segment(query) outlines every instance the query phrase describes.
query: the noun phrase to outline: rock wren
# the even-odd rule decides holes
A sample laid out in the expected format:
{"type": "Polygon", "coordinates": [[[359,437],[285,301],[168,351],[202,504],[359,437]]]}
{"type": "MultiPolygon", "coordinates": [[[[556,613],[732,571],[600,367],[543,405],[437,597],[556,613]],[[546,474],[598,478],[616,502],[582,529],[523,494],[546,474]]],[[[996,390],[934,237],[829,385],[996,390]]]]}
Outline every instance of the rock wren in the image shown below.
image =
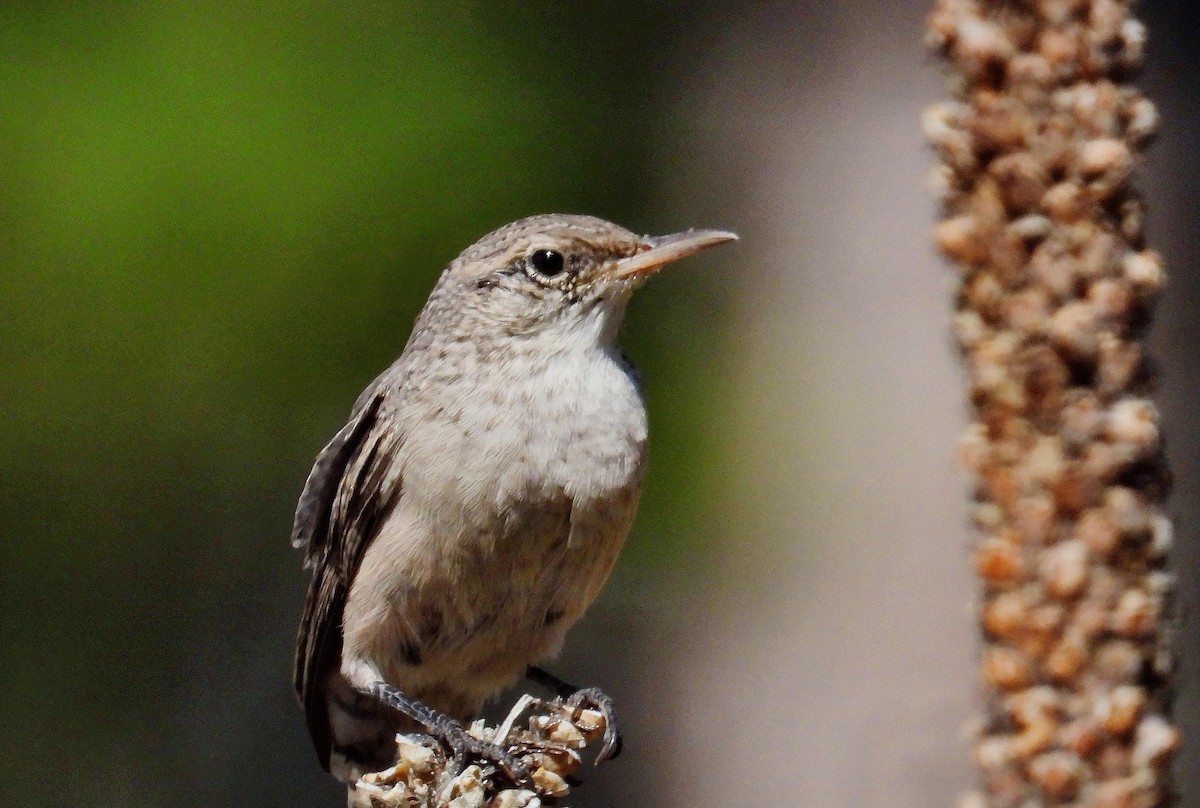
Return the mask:
{"type": "MultiPolygon", "coordinates": [[[[486,699],[526,674],[544,683],[566,686],[533,664],[552,655],[606,581],[632,524],[642,485],[648,424],[636,372],[617,347],[617,334],[632,293],[663,265],[737,237],[723,231],[693,230],[662,237],[641,237],[607,221],[580,215],[543,215],[519,220],[485,236],[452,261],[438,280],[399,359],[362,391],[347,423],[318,455],[299,500],[292,537],[312,575],[298,636],[294,681],[322,766],[346,781],[388,764],[395,730],[423,726],[457,753],[490,760],[519,777],[525,772],[500,749],[467,736],[460,723],[475,719],[486,699]]],[[[618,739],[613,725],[600,756],[612,756],[618,739]]],[[[580,691],[607,709],[603,693],[580,691]]]]}

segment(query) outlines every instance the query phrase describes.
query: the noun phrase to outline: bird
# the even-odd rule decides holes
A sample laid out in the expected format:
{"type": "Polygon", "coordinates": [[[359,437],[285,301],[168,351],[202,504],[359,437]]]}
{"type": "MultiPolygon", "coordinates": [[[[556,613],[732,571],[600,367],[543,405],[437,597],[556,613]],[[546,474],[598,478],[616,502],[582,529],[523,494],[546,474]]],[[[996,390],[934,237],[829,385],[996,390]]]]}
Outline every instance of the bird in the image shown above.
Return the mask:
{"type": "MultiPolygon", "coordinates": [[[[346,782],[390,764],[397,730],[423,730],[444,742],[459,759],[469,755],[495,764],[517,781],[528,771],[504,750],[468,735],[463,728],[493,695],[525,676],[565,693],[574,689],[538,665],[559,652],[568,631],[600,592],[632,527],[645,475],[648,427],[639,374],[618,347],[618,335],[631,295],[666,264],[737,238],[731,231],[697,229],[651,238],[590,215],[549,214],[524,218],[494,230],[467,248],[443,269],[398,359],[362,390],[347,422],[317,455],[297,505],[291,538],[311,576],[297,637],[293,681],[321,766],[346,782]]],[[[600,757],[614,756],[621,741],[612,715],[600,757]]],[[[575,696],[610,711],[612,701],[594,687],[575,696]]]]}

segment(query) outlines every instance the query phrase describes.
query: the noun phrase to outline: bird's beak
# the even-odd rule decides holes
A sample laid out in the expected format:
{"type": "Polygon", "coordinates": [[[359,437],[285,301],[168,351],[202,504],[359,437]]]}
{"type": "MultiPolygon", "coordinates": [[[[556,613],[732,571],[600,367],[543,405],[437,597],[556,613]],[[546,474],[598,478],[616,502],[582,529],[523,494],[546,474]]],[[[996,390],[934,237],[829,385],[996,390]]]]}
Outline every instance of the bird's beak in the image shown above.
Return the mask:
{"type": "Polygon", "coordinates": [[[648,278],[664,265],[724,243],[737,240],[738,235],[727,231],[697,229],[663,236],[644,238],[638,252],[631,256],[618,260],[612,265],[610,276],[618,280],[632,280],[648,278]]]}

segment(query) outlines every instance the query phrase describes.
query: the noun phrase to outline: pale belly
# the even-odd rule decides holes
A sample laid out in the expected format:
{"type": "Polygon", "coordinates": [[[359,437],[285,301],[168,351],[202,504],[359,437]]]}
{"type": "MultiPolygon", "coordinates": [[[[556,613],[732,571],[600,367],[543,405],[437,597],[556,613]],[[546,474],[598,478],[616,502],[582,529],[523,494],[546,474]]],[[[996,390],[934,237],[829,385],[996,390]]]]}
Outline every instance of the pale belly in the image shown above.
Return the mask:
{"type": "Polygon", "coordinates": [[[369,547],[350,590],[344,618],[343,675],[357,686],[379,677],[434,708],[463,720],[474,717],[487,698],[520,677],[528,666],[556,653],[569,629],[593,601],[609,575],[632,524],[641,488],[645,447],[644,410],[633,383],[622,377],[623,385],[591,397],[598,411],[564,419],[561,412],[544,419],[513,406],[520,418],[473,424],[467,413],[445,421],[445,428],[429,429],[409,440],[401,498],[369,547]]]}
{"type": "Polygon", "coordinates": [[[484,699],[522,675],[527,666],[557,653],[566,633],[593,601],[613,567],[633,519],[638,492],[631,486],[589,512],[574,512],[575,528],[572,534],[570,503],[564,499],[510,520],[499,535],[481,534],[462,542],[454,555],[443,555],[428,577],[393,603],[395,627],[405,634],[400,643],[407,653],[395,654],[395,646],[375,648],[385,678],[432,705],[456,713],[475,713],[484,699]]]}

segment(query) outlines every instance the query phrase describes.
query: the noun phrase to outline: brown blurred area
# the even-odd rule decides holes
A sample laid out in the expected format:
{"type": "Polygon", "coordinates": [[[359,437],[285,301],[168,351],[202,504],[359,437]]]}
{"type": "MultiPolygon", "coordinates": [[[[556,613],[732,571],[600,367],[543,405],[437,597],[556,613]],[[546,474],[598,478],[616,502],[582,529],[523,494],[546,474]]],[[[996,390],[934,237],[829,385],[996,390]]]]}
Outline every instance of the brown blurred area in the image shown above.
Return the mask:
{"type": "MultiPolygon", "coordinates": [[[[615,695],[627,732],[624,756],[587,776],[571,805],[948,806],[973,778],[962,730],[973,715],[975,642],[965,478],[953,461],[966,407],[948,330],[948,272],[928,245],[934,205],[923,184],[932,160],[920,139],[919,112],[942,93],[937,63],[922,48],[923,3],[637,4],[567,12],[553,3],[271,8],[85,5],[74,12],[18,2],[0,12],[10,58],[0,72],[0,335],[0,498],[7,558],[0,564],[0,805],[341,805],[341,793],[317,767],[288,684],[292,636],[305,580],[287,540],[292,506],[310,462],[365,382],[392,359],[441,264],[485,230],[522,215],[555,209],[595,213],[649,233],[702,225],[737,230],[741,243],[657,279],[633,305],[624,344],[647,378],[653,454],[643,513],[617,573],[552,669],[615,695]]],[[[1200,205],[1199,10],[1183,2],[1140,5],[1152,41],[1142,84],[1165,120],[1138,180],[1150,203],[1149,242],[1165,254],[1171,278],[1150,341],[1162,364],[1161,404],[1174,472],[1181,669],[1177,715],[1188,739],[1178,762],[1184,806],[1200,798],[1197,590],[1200,292],[1193,213],[1200,205]]]]}

